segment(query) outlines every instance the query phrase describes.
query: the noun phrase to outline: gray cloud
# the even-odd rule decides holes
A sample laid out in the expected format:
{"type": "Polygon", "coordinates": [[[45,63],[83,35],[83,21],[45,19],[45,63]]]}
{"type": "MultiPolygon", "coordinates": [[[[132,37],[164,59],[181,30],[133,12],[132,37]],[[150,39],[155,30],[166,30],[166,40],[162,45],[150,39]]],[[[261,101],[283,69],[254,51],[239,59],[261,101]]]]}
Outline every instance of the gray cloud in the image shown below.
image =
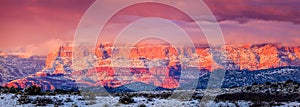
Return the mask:
{"type": "Polygon", "coordinates": [[[218,21],[230,20],[234,20],[241,23],[245,23],[252,20],[252,19],[257,20],[263,20],[280,21],[284,21],[291,22],[295,24],[300,24],[300,1],[298,0],[229,0],[204,0],[205,2],[212,11],[216,16],[218,21]]]}

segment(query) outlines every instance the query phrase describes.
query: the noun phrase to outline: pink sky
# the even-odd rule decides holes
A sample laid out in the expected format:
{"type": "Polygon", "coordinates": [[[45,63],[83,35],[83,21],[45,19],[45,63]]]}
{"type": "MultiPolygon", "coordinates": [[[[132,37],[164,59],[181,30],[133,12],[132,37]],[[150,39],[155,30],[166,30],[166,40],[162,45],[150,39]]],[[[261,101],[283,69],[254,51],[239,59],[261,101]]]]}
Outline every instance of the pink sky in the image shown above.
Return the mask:
{"type": "MultiPolygon", "coordinates": [[[[72,41],[78,24],[84,13],[95,0],[0,0],[0,30],[0,50],[24,50],[24,52],[29,52],[33,54],[45,54],[50,50],[57,47],[57,44],[63,41],[72,41]]],[[[300,7],[299,9],[300,1],[298,0],[268,0],[264,1],[256,0],[232,0],[230,3],[225,0],[205,0],[205,2],[217,18],[224,34],[225,43],[230,44],[259,43],[274,42],[289,45],[299,45],[300,30],[300,7]]],[[[110,27],[118,26],[118,24],[122,24],[123,21],[130,20],[131,17],[136,17],[128,14],[120,18],[110,27]]],[[[175,17],[179,19],[178,23],[186,26],[189,22],[180,21],[180,17],[175,17]]],[[[162,11],[168,11],[170,10],[161,9],[157,10],[157,14],[162,11]]],[[[209,24],[210,20],[203,20],[209,24]]],[[[138,17],[144,17],[142,15],[138,17]]]]}

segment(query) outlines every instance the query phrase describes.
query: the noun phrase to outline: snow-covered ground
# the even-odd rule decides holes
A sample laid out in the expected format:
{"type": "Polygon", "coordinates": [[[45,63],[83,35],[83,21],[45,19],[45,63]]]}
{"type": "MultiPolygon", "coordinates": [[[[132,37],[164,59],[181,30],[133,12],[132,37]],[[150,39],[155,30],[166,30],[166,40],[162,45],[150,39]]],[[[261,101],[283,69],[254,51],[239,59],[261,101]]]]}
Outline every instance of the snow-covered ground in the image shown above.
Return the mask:
{"type": "MultiPolygon", "coordinates": [[[[123,104],[119,103],[119,101],[120,97],[102,96],[98,96],[97,95],[96,100],[92,100],[86,101],[88,100],[82,100],[83,96],[73,95],[57,95],[53,96],[30,96],[31,99],[35,99],[37,97],[49,97],[53,99],[53,100],[56,99],[63,100],[63,105],[60,107],[71,107],[72,105],[76,105],[79,107],[91,106],[92,107],[105,107],[116,106],[127,107],[132,106],[136,107],[144,104],[144,105],[148,107],[155,106],[178,107],[180,106],[189,107],[196,107],[200,104],[199,100],[182,101],[178,99],[160,99],[156,98],[150,99],[143,97],[133,97],[134,101],[134,103],[128,104],[123,104]],[[66,98],[70,98],[74,101],[70,102],[65,102],[66,98]],[[91,102],[96,103],[91,105],[86,105],[86,103],[90,103],[91,102]]],[[[36,105],[34,104],[28,104],[18,105],[17,103],[17,99],[21,96],[19,95],[15,96],[14,94],[1,94],[0,97],[0,107],[31,107],[36,105]]],[[[207,103],[206,102],[206,106],[215,107],[223,106],[236,107],[236,106],[245,107],[252,105],[252,102],[246,101],[228,102],[230,101],[220,102],[215,102],[211,101],[207,103]]],[[[281,106],[300,106],[300,102],[286,102],[281,106]]],[[[47,106],[45,107],[52,107],[55,105],[53,104],[47,104],[47,106]]]]}

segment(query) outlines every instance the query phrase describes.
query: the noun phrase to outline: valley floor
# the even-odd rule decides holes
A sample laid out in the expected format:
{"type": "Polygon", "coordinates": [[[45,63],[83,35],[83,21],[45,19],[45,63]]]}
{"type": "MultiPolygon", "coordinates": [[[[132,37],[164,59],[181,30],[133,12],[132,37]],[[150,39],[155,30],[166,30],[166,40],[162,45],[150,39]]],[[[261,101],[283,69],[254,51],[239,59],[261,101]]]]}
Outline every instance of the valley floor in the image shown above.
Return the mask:
{"type": "Polygon", "coordinates": [[[8,89],[4,88],[0,93],[0,107],[31,107],[35,106],[58,107],[84,107],[88,106],[95,107],[110,107],[114,106],[129,107],[150,107],[154,106],[175,107],[196,107],[203,103],[201,99],[209,98],[213,98],[204,103],[204,105],[210,107],[245,107],[278,106],[282,106],[287,107],[291,106],[300,107],[300,88],[298,83],[291,81],[285,81],[287,82],[271,83],[259,84],[255,84],[251,86],[243,87],[228,88],[216,89],[208,89],[186,90],[177,90],[173,91],[169,90],[153,91],[125,92],[114,92],[109,95],[105,92],[103,92],[103,88],[90,88],[82,90],[77,93],[72,92],[59,94],[56,91],[48,93],[49,92],[45,92],[38,94],[36,93],[38,88],[32,88],[26,89],[22,91],[18,91],[13,88],[8,89]],[[15,94],[9,93],[7,92],[15,92],[15,94]],[[186,94],[191,92],[190,96],[186,94]],[[34,95],[31,93],[35,93],[34,95]],[[174,96],[176,97],[169,97],[174,96]]]}
{"type": "MultiPolygon", "coordinates": [[[[44,98],[42,97],[50,98],[55,101],[56,100],[62,100],[62,104],[58,106],[63,107],[76,107],[74,106],[83,107],[87,106],[96,107],[102,107],[119,106],[123,107],[132,106],[136,107],[145,105],[147,107],[155,106],[176,107],[180,106],[191,107],[196,107],[200,104],[200,100],[193,100],[183,101],[179,99],[167,99],[155,98],[151,99],[143,97],[133,97],[131,98],[135,101],[133,103],[127,104],[123,104],[119,102],[120,98],[121,97],[115,96],[117,97],[105,96],[97,96],[95,100],[83,100],[83,96],[75,95],[57,95],[53,96],[29,96],[30,99],[36,99],[37,97],[44,98]]],[[[21,97],[21,95],[9,94],[1,94],[0,97],[0,106],[3,107],[32,107],[37,105],[35,104],[30,103],[26,104],[18,104],[18,103],[17,99],[21,97]]],[[[223,106],[236,107],[243,107],[254,106],[252,102],[250,101],[246,101],[240,100],[242,101],[223,101],[217,102],[211,101],[207,103],[206,102],[206,106],[215,107],[223,106]]],[[[282,102],[277,105],[278,106],[300,106],[300,102],[282,102]]],[[[52,107],[56,105],[57,105],[57,103],[53,104],[47,104],[46,107],[52,107]]],[[[262,102],[267,105],[268,105],[268,102],[262,102]]]]}

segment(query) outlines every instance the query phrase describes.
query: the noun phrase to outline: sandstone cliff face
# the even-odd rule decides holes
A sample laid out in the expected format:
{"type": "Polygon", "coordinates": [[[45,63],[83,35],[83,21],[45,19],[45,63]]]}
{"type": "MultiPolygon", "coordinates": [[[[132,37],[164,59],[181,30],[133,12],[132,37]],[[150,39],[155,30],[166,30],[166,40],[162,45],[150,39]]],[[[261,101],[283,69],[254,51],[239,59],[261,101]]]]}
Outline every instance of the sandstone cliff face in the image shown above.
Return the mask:
{"type": "Polygon", "coordinates": [[[242,46],[237,47],[233,46],[227,46],[226,48],[227,54],[226,54],[229,60],[233,61],[238,67],[239,65],[238,69],[257,70],[263,69],[274,68],[284,66],[299,66],[299,51],[299,47],[287,47],[281,46],[274,44],[260,44],[262,45],[242,46]]]}
{"type": "MultiPolygon", "coordinates": [[[[175,88],[179,86],[179,78],[182,70],[192,68],[196,68],[200,71],[212,71],[217,68],[222,68],[230,70],[257,70],[273,68],[285,66],[300,66],[300,47],[292,47],[282,46],[275,44],[242,45],[240,46],[225,46],[220,49],[216,49],[220,52],[217,54],[215,50],[207,47],[173,47],[169,45],[148,46],[137,46],[131,47],[127,56],[122,56],[122,47],[112,47],[112,44],[99,44],[95,50],[95,53],[97,65],[92,68],[76,71],[72,70],[72,46],[62,46],[56,51],[49,53],[46,62],[46,67],[44,72],[51,74],[61,74],[68,75],[79,83],[86,84],[93,86],[105,85],[106,86],[115,87],[134,82],[142,82],[166,88],[175,88]]],[[[35,76],[44,76],[47,74],[41,72],[35,76]]],[[[23,82],[15,82],[19,84],[23,82]]]]}
{"type": "Polygon", "coordinates": [[[46,66],[45,68],[47,73],[61,74],[70,73],[71,67],[70,69],[72,62],[72,47],[70,46],[60,46],[59,49],[49,53],[47,56],[46,62],[46,66]]]}
{"type": "MultiPolygon", "coordinates": [[[[169,45],[148,46],[142,46],[142,45],[131,47],[127,56],[122,56],[122,47],[112,47],[112,44],[99,44],[95,50],[95,55],[97,59],[96,71],[88,70],[87,75],[91,77],[94,76],[94,80],[98,81],[98,85],[109,85],[113,84],[117,86],[134,81],[138,81],[147,83],[151,83],[159,86],[170,87],[175,87],[179,85],[174,76],[170,76],[170,68],[175,67],[178,65],[183,68],[196,67],[200,70],[211,71],[217,68],[223,68],[231,70],[255,70],[266,69],[284,66],[300,66],[299,59],[300,52],[299,47],[287,47],[274,44],[243,45],[239,46],[225,46],[220,49],[221,54],[212,55],[212,49],[205,47],[178,47],[176,48],[169,45]],[[117,83],[121,80],[114,80],[117,77],[133,77],[130,79],[126,82],[123,78],[122,83],[117,83]],[[222,63],[215,61],[213,57],[219,57],[222,59],[222,63]],[[168,83],[173,85],[168,85],[162,81],[169,81],[168,83]],[[132,68],[137,69],[132,72],[132,68]],[[126,61],[122,59],[127,58],[126,61]],[[123,69],[117,69],[119,68],[125,68],[123,69]],[[152,75],[158,75],[155,77],[152,75]]],[[[62,62],[64,63],[53,64],[47,63],[47,67],[54,67],[51,65],[56,65],[55,74],[59,71],[63,71],[66,66],[71,66],[70,60],[72,49],[69,45],[68,47],[62,47],[56,52],[48,55],[47,62],[55,62],[58,56],[61,60],[57,62],[62,62]],[[63,65],[65,66],[58,66],[63,65]]],[[[181,68],[176,71],[180,72],[181,68]]],[[[82,75],[86,73],[78,73],[82,75]]]]}
{"type": "MultiPolygon", "coordinates": [[[[146,68],[152,66],[173,66],[177,64],[181,64],[183,66],[193,67],[197,67],[201,69],[213,70],[212,66],[224,66],[223,68],[229,69],[240,70],[244,69],[251,70],[258,70],[290,65],[294,66],[298,66],[300,61],[300,47],[287,47],[274,44],[245,45],[239,46],[226,46],[221,49],[222,54],[218,55],[215,55],[215,57],[224,57],[222,60],[230,66],[225,66],[217,62],[213,59],[212,49],[205,47],[180,47],[176,48],[169,45],[149,46],[137,46],[130,48],[130,53],[126,56],[122,56],[121,47],[115,47],[113,48],[111,44],[102,44],[95,49],[95,55],[97,59],[98,66],[124,66],[120,63],[124,57],[129,64],[128,67],[142,67],[146,68]]],[[[72,47],[69,46],[65,47],[61,46],[58,51],[53,52],[48,55],[46,63],[47,68],[52,68],[57,59],[58,58],[62,59],[57,65],[61,64],[71,66],[72,51],[72,47]]]]}

